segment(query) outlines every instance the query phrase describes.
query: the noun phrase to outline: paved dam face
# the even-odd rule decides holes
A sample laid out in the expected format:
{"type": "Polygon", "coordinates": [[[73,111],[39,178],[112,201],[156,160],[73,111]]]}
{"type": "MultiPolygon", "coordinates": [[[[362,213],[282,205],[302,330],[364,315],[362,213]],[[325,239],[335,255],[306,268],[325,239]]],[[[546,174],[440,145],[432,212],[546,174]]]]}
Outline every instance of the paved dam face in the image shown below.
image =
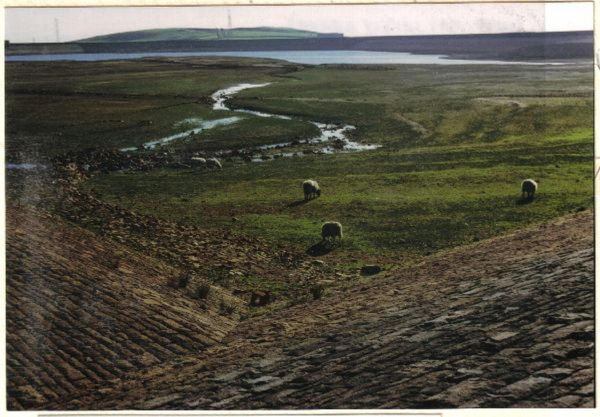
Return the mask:
{"type": "Polygon", "coordinates": [[[103,385],[102,390],[75,391],[42,403],[44,409],[254,409],[413,408],[594,407],[594,280],[593,213],[581,212],[512,234],[433,256],[420,264],[392,271],[345,291],[306,305],[299,305],[241,321],[216,347],[197,353],[182,352],[165,361],[130,371],[124,378],[103,385]]]}

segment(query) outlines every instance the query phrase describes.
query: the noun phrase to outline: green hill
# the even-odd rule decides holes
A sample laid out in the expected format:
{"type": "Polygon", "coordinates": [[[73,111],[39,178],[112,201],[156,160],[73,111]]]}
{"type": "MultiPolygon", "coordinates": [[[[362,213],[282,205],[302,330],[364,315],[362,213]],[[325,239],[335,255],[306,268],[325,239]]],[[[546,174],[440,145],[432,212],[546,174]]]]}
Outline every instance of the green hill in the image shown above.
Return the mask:
{"type": "Polygon", "coordinates": [[[195,28],[179,28],[157,29],[144,30],[118,33],[93,37],[79,40],[75,42],[92,42],[96,43],[115,42],[139,42],[162,41],[187,40],[217,40],[221,39],[232,40],[281,39],[314,38],[320,35],[316,32],[286,28],[260,27],[254,28],[215,29],[195,28]]]}

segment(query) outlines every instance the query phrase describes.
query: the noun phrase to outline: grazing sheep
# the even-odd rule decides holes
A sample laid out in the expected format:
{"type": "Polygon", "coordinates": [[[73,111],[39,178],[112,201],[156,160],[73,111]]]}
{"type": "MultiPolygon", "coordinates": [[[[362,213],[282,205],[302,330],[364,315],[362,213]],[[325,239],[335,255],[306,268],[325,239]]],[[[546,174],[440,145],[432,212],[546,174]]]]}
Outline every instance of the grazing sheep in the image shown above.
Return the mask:
{"type": "Polygon", "coordinates": [[[330,238],[334,241],[337,236],[341,243],[342,235],[342,227],[341,223],[337,222],[327,222],[322,225],[322,240],[329,240],[330,238]]]}
{"type": "Polygon", "coordinates": [[[206,159],[201,157],[192,157],[191,159],[192,163],[204,165],[206,164],[206,159]]]}
{"type": "Polygon", "coordinates": [[[222,169],[222,164],[215,158],[211,158],[206,160],[206,163],[208,167],[212,167],[220,169],[222,169]]]}
{"type": "Polygon", "coordinates": [[[307,200],[311,198],[317,197],[320,196],[321,192],[320,188],[317,182],[313,180],[307,180],[303,182],[304,199],[307,200]]]}
{"type": "Polygon", "coordinates": [[[538,186],[537,182],[532,179],[527,179],[522,182],[522,199],[525,199],[525,194],[527,195],[527,199],[533,199],[534,195],[537,190],[538,186]]]}

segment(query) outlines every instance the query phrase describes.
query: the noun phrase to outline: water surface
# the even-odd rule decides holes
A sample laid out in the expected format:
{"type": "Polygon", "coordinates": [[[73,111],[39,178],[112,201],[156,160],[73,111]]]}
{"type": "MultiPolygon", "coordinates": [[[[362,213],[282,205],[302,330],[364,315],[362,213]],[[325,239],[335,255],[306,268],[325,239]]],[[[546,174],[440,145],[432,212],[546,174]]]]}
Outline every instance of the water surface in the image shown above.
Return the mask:
{"type": "MultiPolygon", "coordinates": [[[[320,130],[319,136],[304,141],[308,144],[323,143],[327,143],[326,146],[318,150],[318,152],[325,153],[330,153],[342,151],[357,151],[372,150],[381,147],[381,145],[367,145],[352,141],[347,137],[346,132],[354,130],[356,126],[348,125],[340,126],[333,124],[327,124],[314,121],[309,121],[320,130]]],[[[293,120],[289,116],[272,113],[261,112],[242,108],[238,109],[231,109],[226,106],[226,100],[230,99],[233,95],[247,89],[265,87],[272,83],[254,84],[245,83],[219,90],[212,94],[211,97],[215,102],[213,106],[213,110],[227,110],[242,113],[249,113],[260,117],[293,120]]],[[[269,144],[258,146],[256,149],[265,150],[288,147],[294,143],[289,141],[279,143],[269,144]]],[[[305,153],[301,151],[294,153],[281,153],[280,156],[301,156],[305,153]]],[[[252,159],[256,162],[263,161],[262,157],[252,159]]]]}
{"type": "MultiPolygon", "coordinates": [[[[175,126],[188,125],[195,125],[195,127],[191,129],[159,139],[147,142],[143,144],[143,148],[148,149],[152,149],[167,144],[172,141],[188,137],[199,133],[205,130],[212,129],[219,126],[229,125],[238,122],[242,118],[235,116],[231,117],[205,121],[199,118],[189,118],[176,123],[175,126]]],[[[126,147],[119,150],[126,152],[135,151],[139,149],[136,147],[126,147]]]]}
{"type": "Polygon", "coordinates": [[[137,59],[147,57],[188,57],[217,56],[278,59],[295,63],[316,65],[323,64],[421,64],[444,65],[559,65],[563,63],[553,62],[526,62],[487,60],[467,60],[451,59],[444,55],[419,55],[401,52],[353,51],[319,51],[237,51],[215,52],[154,52],[132,53],[106,53],[58,54],[14,55],[5,57],[5,61],[96,61],[137,59]]]}

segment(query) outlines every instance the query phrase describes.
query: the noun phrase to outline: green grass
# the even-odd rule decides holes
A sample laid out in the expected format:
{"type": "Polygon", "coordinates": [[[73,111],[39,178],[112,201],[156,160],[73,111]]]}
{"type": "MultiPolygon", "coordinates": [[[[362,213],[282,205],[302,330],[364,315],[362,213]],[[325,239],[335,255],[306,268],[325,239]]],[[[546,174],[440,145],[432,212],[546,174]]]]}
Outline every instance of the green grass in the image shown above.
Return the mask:
{"type": "Polygon", "coordinates": [[[10,150],[42,138],[56,152],[95,143],[119,146],[176,133],[176,124],[189,116],[210,119],[231,116],[230,112],[214,112],[204,99],[215,90],[241,82],[272,82],[270,86],[241,92],[233,102],[238,106],[298,117],[291,121],[244,116],[243,121],[172,144],[178,150],[233,148],[314,136],[314,128],[307,121],[350,123],[358,128],[351,133],[355,141],[385,145],[377,151],[287,158],[252,164],[225,162],[224,170],[207,172],[162,169],[149,172],[98,176],[80,186],[100,193],[105,200],[149,214],[206,228],[231,228],[306,250],[319,241],[321,222],[335,219],[344,225],[344,245],[337,252],[341,257],[382,256],[389,260],[415,257],[499,235],[577,210],[593,207],[593,87],[591,66],[575,65],[550,67],[518,66],[344,66],[290,67],[271,60],[266,68],[260,60],[178,59],[159,62],[35,65],[28,67],[7,65],[7,143],[10,150]],[[518,204],[521,181],[527,177],[540,180],[540,190],[532,204],[518,204]],[[301,182],[309,177],[320,181],[323,196],[302,205],[301,182]],[[116,118],[126,120],[99,131],[96,121],[116,118]],[[144,119],[154,120],[151,125],[136,125],[144,119]],[[45,89],[66,94],[43,95],[45,89]]]}
{"type": "MultiPolygon", "coordinates": [[[[182,63],[177,60],[82,63],[9,63],[7,67],[6,124],[8,153],[32,149],[43,155],[51,155],[69,150],[74,151],[93,146],[113,148],[130,147],[182,132],[186,128],[178,123],[189,118],[210,120],[233,116],[229,111],[212,111],[212,101],[208,96],[219,89],[245,82],[281,82],[280,75],[288,71],[285,64],[277,64],[273,67],[264,68],[264,60],[207,59],[189,60],[182,63]]],[[[175,145],[201,150],[252,145],[313,137],[316,133],[315,127],[305,122],[258,118],[245,114],[243,123],[216,129],[201,139],[175,145]]]]}
{"type": "Polygon", "coordinates": [[[260,97],[253,97],[257,92],[243,91],[232,102],[237,105],[266,111],[277,112],[336,123],[350,123],[359,127],[355,134],[364,142],[382,143],[392,147],[417,146],[430,143],[441,144],[473,142],[493,142],[509,135],[551,135],[584,126],[591,126],[593,116],[591,72],[585,67],[552,67],[466,66],[454,67],[406,65],[382,67],[347,66],[317,67],[294,74],[298,80],[269,86],[260,90],[260,97]],[[525,108],[490,102],[482,104],[481,98],[499,98],[520,102],[525,108]]]}
{"type": "Polygon", "coordinates": [[[76,42],[91,42],[95,43],[116,42],[147,42],[158,41],[197,40],[201,41],[208,40],[227,39],[231,40],[270,39],[282,39],[313,38],[317,36],[316,32],[286,28],[256,27],[258,28],[241,28],[227,29],[223,30],[218,34],[216,29],[190,28],[176,28],[144,30],[128,32],[124,32],[83,39],[76,42]]]}
{"type": "Polygon", "coordinates": [[[223,171],[207,174],[166,170],[136,174],[113,174],[85,183],[87,189],[93,188],[110,201],[148,213],[204,227],[231,227],[231,217],[238,217],[235,227],[247,232],[307,249],[318,241],[321,223],[328,220],[341,221],[345,228],[344,252],[411,256],[420,255],[502,234],[526,225],[592,206],[591,133],[590,129],[578,142],[553,140],[546,146],[538,146],[533,157],[529,146],[496,144],[492,146],[454,146],[299,158],[244,165],[226,165],[223,171]],[[305,204],[293,205],[302,198],[301,182],[308,177],[317,178],[323,190],[322,197],[305,204]],[[519,204],[521,180],[530,177],[540,180],[540,192],[531,204],[519,204]]]}

